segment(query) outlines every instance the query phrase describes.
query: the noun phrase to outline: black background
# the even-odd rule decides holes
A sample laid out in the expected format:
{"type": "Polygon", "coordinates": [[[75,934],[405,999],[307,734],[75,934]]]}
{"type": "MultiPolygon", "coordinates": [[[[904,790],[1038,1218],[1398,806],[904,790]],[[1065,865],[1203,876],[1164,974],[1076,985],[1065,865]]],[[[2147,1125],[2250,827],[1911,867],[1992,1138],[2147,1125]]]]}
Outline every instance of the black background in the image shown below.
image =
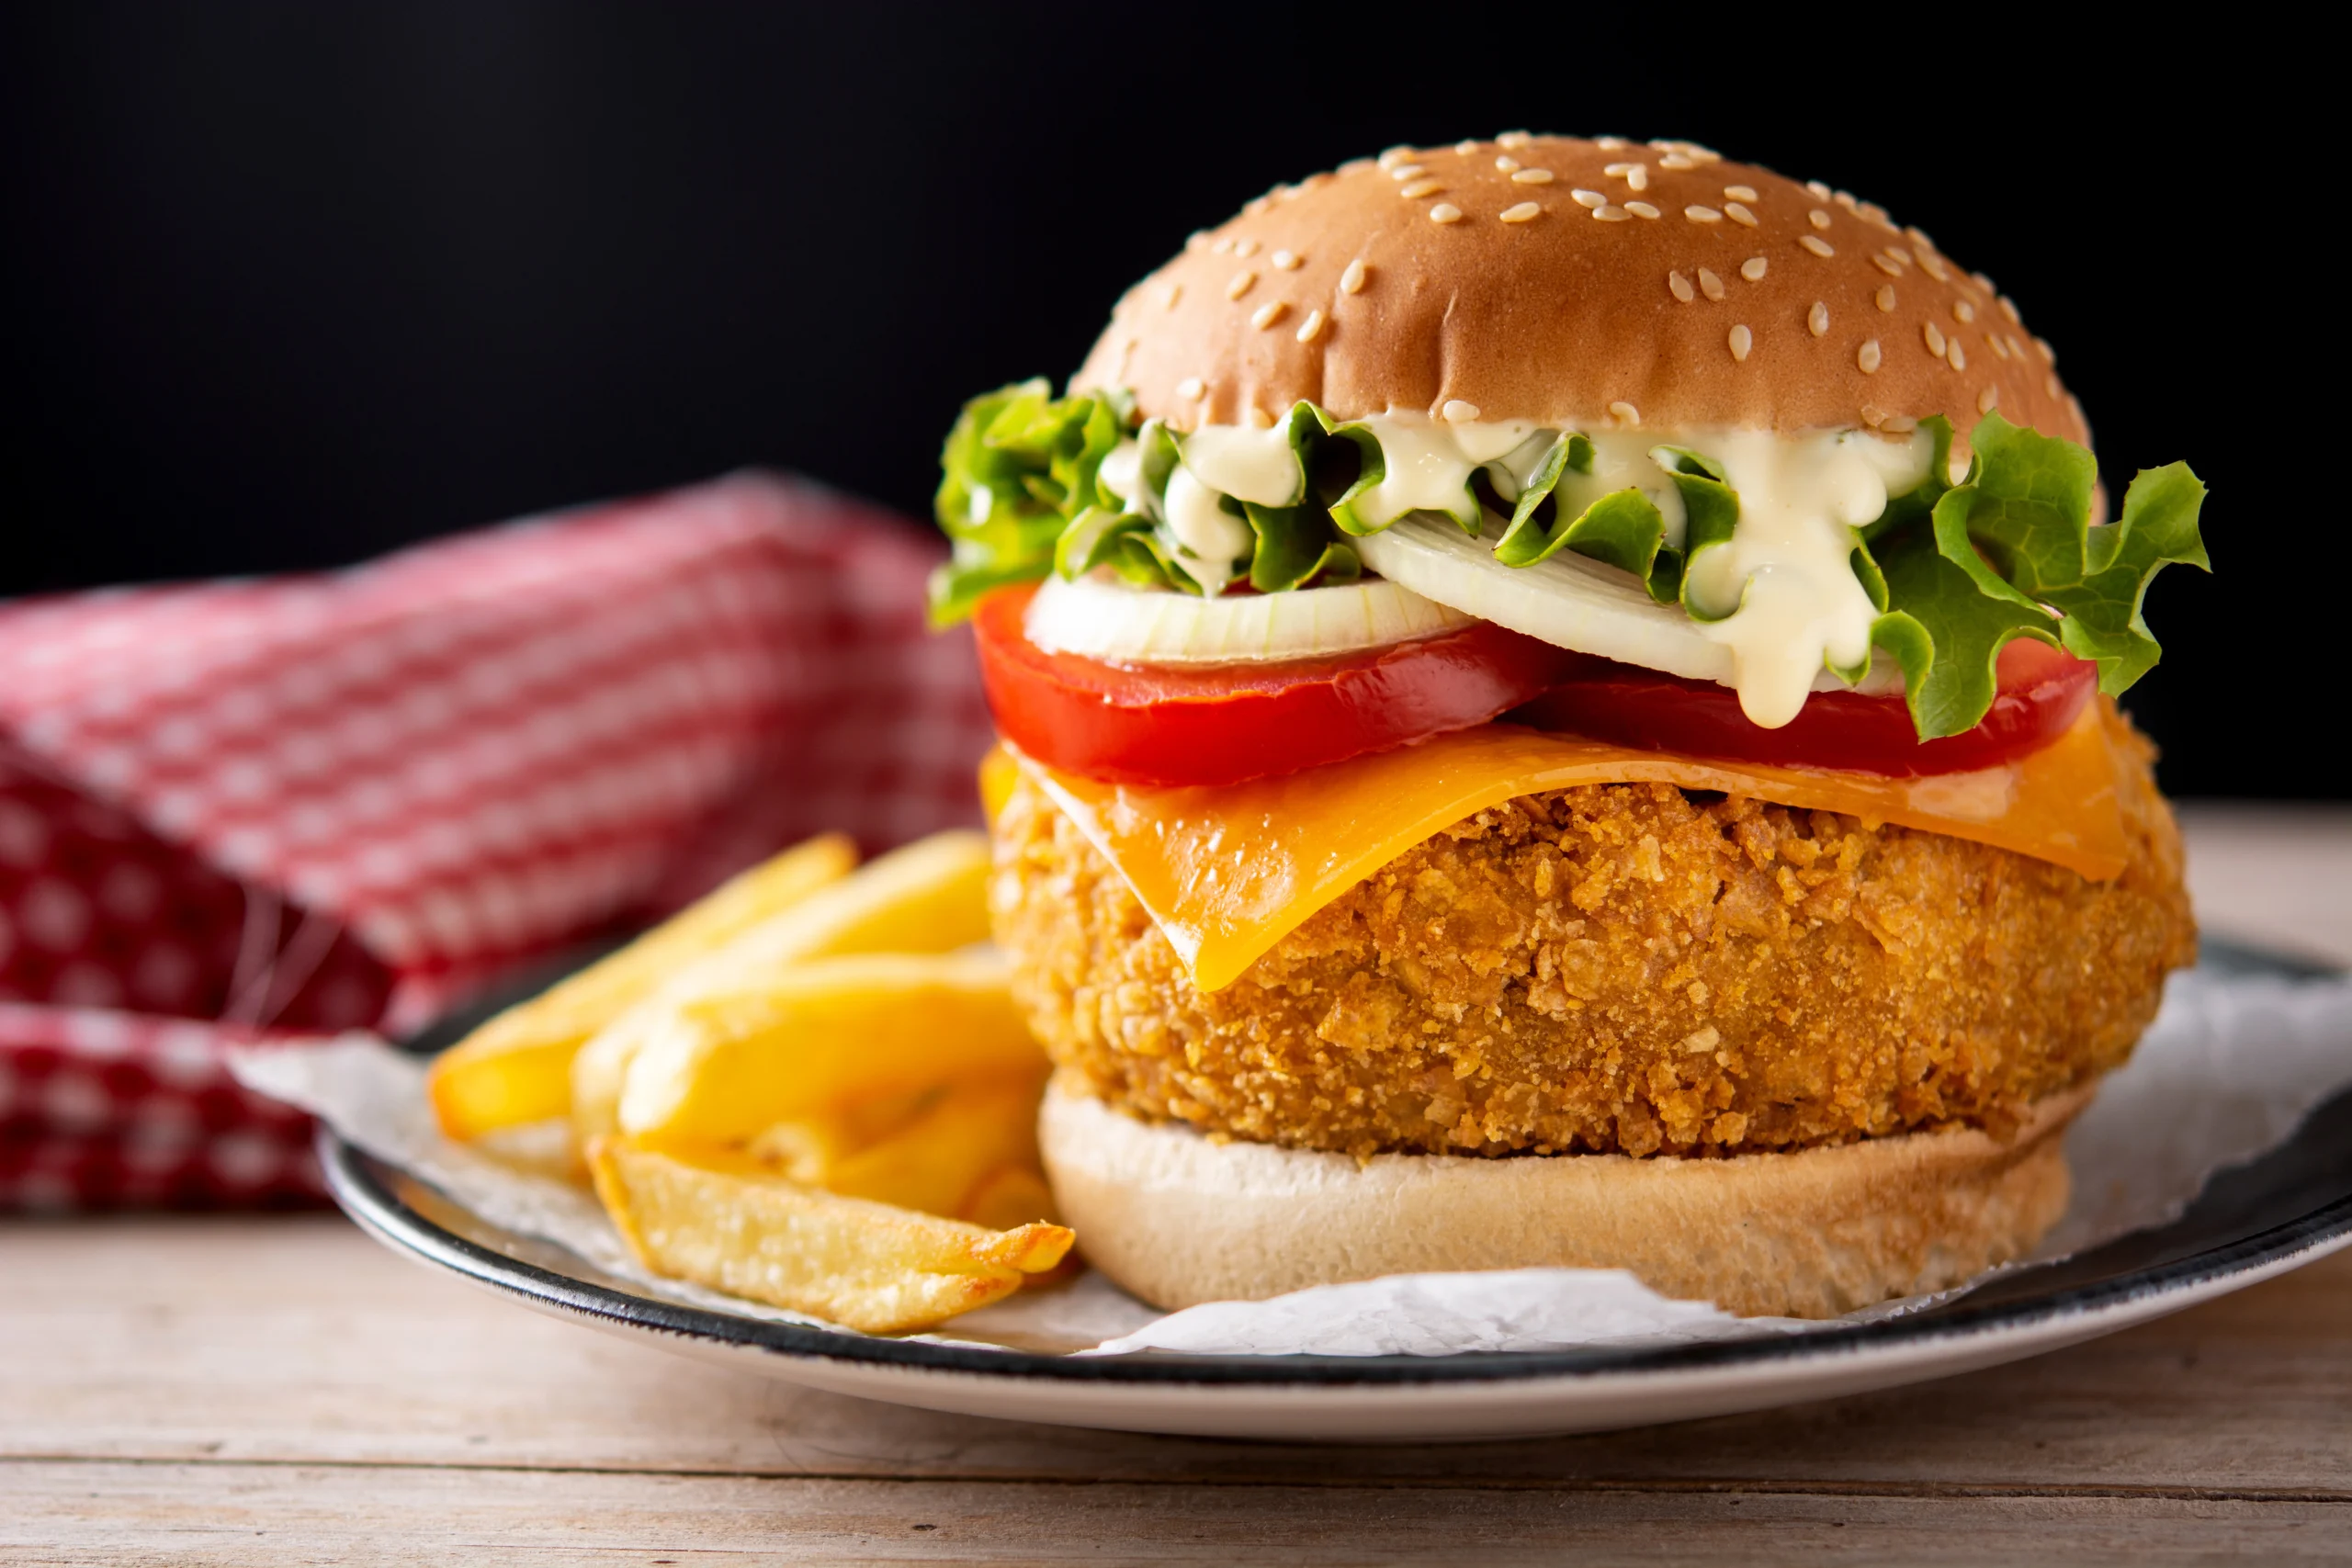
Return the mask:
{"type": "Polygon", "coordinates": [[[2174,569],[2150,596],[2167,658],[2131,703],[2166,750],[2164,780],[2180,793],[2321,796],[2346,792],[2325,772],[2326,561],[2301,592],[2255,539],[2338,522],[2278,513],[2325,501],[2327,448],[2295,434],[2297,369],[2344,363],[2346,328],[2319,312],[2345,289],[2323,138],[2294,120],[2324,107],[2285,48],[2242,70],[2224,37],[2162,38],[2145,61],[2063,39],[2025,12],[1910,32],[1864,10],[1642,10],[1239,6],[1211,8],[746,7],[561,4],[103,5],[14,8],[0,31],[7,384],[0,595],[110,581],[343,564],[424,536],[758,463],[797,468],[922,515],[940,438],[963,397],[1017,377],[1074,368],[1124,286],[1266,186],[1401,141],[1440,142],[1515,128],[1686,138],[1879,201],[2017,298],[2090,412],[2108,476],[2187,457],[2213,487],[2205,519],[2218,576],[2174,569]]]}

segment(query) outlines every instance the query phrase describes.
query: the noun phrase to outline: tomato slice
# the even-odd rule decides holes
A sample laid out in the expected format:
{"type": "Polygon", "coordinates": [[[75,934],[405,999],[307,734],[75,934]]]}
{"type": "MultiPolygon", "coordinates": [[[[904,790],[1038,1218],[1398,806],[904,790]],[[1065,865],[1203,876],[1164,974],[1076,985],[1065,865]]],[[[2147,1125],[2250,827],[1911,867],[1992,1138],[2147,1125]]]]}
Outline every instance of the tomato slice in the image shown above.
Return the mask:
{"type": "Polygon", "coordinates": [[[1510,716],[1513,721],[1641,749],[1784,766],[1809,766],[1904,777],[1964,772],[2002,764],[2052,743],[2069,728],[2097,689],[2096,665],[2038,641],[2019,637],[2004,648],[1996,662],[1997,694],[1987,716],[1968,732],[1922,742],[1902,697],[1837,692],[1813,694],[1794,720],[1781,728],[1762,728],[1746,718],[1732,688],[1592,658],[1552,691],[1510,716]]]}
{"type": "Polygon", "coordinates": [[[1565,678],[1585,657],[1484,622],[1449,633],[1326,659],[1264,664],[1185,668],[1129,666],[1038,649],[1024,634],[1023,617],[1035,587],[1001,589],[981,601],[973,616],[984,685],[1000,730],[1014,746],[1048,765],[1109,782],[1161,785],[1214,785],[1303,770],[1484,723],[1537,695],[1565,678]]]}

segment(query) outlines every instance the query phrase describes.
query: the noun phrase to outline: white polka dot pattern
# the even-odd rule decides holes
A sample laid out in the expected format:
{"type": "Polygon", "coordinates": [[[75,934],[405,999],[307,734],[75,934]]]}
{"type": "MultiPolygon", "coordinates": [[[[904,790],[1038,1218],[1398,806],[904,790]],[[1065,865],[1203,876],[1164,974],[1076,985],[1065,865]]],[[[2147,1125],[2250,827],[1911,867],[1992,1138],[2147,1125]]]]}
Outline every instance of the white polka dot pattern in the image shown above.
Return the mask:
{"type": "Polygon", "coordinates": [[[0,605],[0,1208],[268,1201],[315,1190],[301,1123],[238,1089],[219,1063],[225,1038],[311,1038],[346,1027],[411,1030],[469,989],[596,927],[671,908],[783,842],[836,827],[875,848],[976,818],[972,769],[992,738],[966,635],[927,632],[921,588],[937,550],[922,533],[816,487],[747,474],[679,492],[460,536],[338,574],[114,591],[0,605]]]}

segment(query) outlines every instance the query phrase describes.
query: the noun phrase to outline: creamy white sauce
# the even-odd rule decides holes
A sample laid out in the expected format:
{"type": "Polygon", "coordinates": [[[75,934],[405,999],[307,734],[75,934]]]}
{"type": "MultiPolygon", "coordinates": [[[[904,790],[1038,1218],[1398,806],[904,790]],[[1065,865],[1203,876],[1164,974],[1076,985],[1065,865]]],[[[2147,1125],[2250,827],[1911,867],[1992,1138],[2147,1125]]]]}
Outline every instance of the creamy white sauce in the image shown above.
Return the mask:
{"type": "Polygon", "coordinates": [[[1931,437],[1898,444],[1861,433],[1828,432],[1793,438],[1751,431],[1712,434],[1677,442],[1718,461],[1741,504],[1732,539],[1700,555],[1690,566],[1687,598],[1705,613],[1727,616],[1699,625],[1703,636],[1729,649],[1743,711],[1757,725],[1774,728],[1794,718],[1823,666],[1848,669],[1866,663],[1871,654],[1870,628],[1878,612],[1851,568],[1856,527],[1880,517],[1889,499],[1919,483],[1932,457],[1931,437]]]}
{"type": "MultiPolygon", "coordinates": [[[[1720,465],[1742,508],[1732,539],[1692,563],[1688,592],[1692,604],[1721,619],[1692,621],[1693,629],[1729,656],[1727,676],[1750,720],[1771,728],[1793,719],[1809,692],[1839,684],[1825,669],[1849,669],[1871,660],[1870,626],[1877,613],[1850,566],[1856,529],[1925,478],[1934,446],[1925,431],[1898,441],[1855,430],[1784,436],[1764,430],[1587,430],[1594,453],[1590,472],[1567,471],[1555,489],[1562,513],[1573,516],[1609,493],[1634,488],[1659,510],[1668,544],[1680,547],[1688,532],[1685,504],[1669,473],[1651,454],[1661,446],[1690,449],[1720,465]]],[[[1384,478],[1353,499],[1356,514],[1379,528],[1418,511],[1469,517],[1468,483],[1482,468],[1502,500],[1514,502],[1560,433],[1532,421],[1442,421],[1408,410],[1355,420],[1381,444],[1384,478]]],[[[1218,492],[1266,505],[1291,505],[1300,498],[1301,475],[1283,429],[1211,425],[1182,437],[1182,462],[1170,474],[1159,513],[1180,547],[1179,563],[1212,595],[1227,584],[1254,543],[1250,528],[1217,504],[1218,492]]],[[[1102,466],[1103,485],[1136,505],[1140,449],[1124,441],[1102,466]]],[[[1865,690],[1890,684],[1883,671],[1865,682],[1865,690]]]]}
{"type": "Polygon", "coordinates": [[[1097,479],[1102,487],[1119,498],[1123,504],[1133,505],[1141,483],[1141,445],[1134,438],[1124,438],[1102,459],[1097,469],[1097,479]]]}
{"type": "Polygon", "coordinates": [[[1162,500],[1166,525],[1179,547],[1178,562],[1204,592],[1215,596],[1235,577],[1236,568],[1254,547],[1255,536],[1246,521],[1223,510],[1218,492],[1205,485],[1182,463],[1170,472],[1162,500]]]}
{"type": "Polygon", "coordinates": [[[1687,514],[1680,492],[1666,470],[1650,455],[1661,444],[1691,447],[1691,443],[1662,436],[1657,432],[1634,429],[1586,432],[1595,452],[1590,472],[1566,471],[1554,491],[1561,517],[1573,519],[1606,495],[1628,489],[1637,490],[1661,513],[1666,544],[1679,549],[1687,533],[1687,514]]]}
{"type": "Polygon", "coordinates": [[[1181,439],[1181,458],[1185,467],[1208,487],[1242,501],[1266,506],[1290,506],[1301,500],[1304,483],[1283,424],[1270,428],[1206,426],[1181,439]]]}

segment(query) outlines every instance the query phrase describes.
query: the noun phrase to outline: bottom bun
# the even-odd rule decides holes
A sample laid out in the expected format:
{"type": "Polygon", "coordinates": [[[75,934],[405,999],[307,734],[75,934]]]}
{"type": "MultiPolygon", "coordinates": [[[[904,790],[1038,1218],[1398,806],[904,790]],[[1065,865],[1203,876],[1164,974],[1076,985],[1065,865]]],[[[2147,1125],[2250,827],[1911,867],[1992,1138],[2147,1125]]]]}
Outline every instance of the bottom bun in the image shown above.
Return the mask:
{"type": "Polygon", "coordinates": [[[1399,1273],[1550,1267],[1625,1269],[1668,1297],[1710,1301],[1736,1314],[1828,1317],[1885,1300],[1946,1288],[2027,1252],[2060,1216],[2070,1191],[2061,1134],[2095,1093],[2095,1081],[2038,1101],[2007,1142],[1973,1129],[1939,1130],[1795,1151],[1710,1159],[1597,1155],[1481,1158],[1408,1154],[1371,1158],[1209,1139],[1184,1126],[1145,1124],[1057,1078],[1046,1092],[1039,1123],[1042,1149],[1060,1212],[1090,1260],[1132,1293],[1169,1310],[1216,1300],[1259,1300],[1304,1288],[1399,1273]]]}

